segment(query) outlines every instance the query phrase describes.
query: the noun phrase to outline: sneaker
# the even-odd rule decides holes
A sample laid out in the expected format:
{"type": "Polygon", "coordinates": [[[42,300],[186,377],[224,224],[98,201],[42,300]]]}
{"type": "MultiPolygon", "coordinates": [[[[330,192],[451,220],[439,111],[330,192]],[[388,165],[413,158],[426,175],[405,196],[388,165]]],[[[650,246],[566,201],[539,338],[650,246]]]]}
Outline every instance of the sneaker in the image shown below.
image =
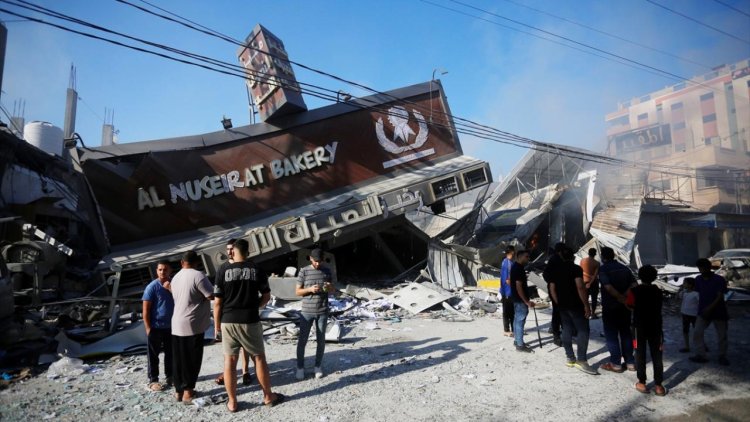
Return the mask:
{"type": "Polygon", "coordinates": [[[317,379],[319,379],[323,377],[323,372],[321,367],[315,367],[314,372],[316,380],[317,379]]]}
{"type": "Polygon", "coordinates": [[[298,368],[296,371],[296,379],[302,381],[300,380],[304,380],[305,376],[305,373],[304,368],[298,368]]]}
{"type": "Polygon", "coordinates": [[[707,363],[708,361],[708,360],[705,356],[701,356],[695,355],[697,356],[693,356],[689,357],[689,360],[696,363],[707,363]]]}
{"type": "Polygon", "coordinates": [[[719,364],[723,366],[729,366],[730,364],[729,360],[725,357],[727,356],[720,356],[719,359],[719,364]]]}
{"type": "Polygon", "coordinates": [[[577,361],[574,363],[574,367],[589,375],[598,375],[599,373],[585,361],[577,361]]]}
{"type": "Polygon", "coordinates": [[[566,366],[571,368],[575,366],[576,361],[573,359],[568,359],[566,363],[566,366]]]}
{"type": "Polygon", "coordinates": [[[526,345],[521,345],[523,346],[516,346],[516,351],[520,352],[529,353],[534,353],[534,352],[530,347],[526,345]]]}

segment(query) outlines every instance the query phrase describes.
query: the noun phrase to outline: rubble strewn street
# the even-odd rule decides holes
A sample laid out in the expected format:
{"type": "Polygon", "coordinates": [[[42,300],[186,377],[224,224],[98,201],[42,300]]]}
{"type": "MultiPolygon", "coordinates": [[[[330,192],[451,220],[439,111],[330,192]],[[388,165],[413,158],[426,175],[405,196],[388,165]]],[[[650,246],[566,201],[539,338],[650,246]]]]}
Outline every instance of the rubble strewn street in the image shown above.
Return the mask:
{"type": "MultiPolygon", "coordinates": [[[[198,399],[190,406],[175,402],[171,390],[157,393],[146,390],[146,355],[115,356],[102,360],[89,360],[83,374],[49,378],[43,367],[35,367],[31,378],[12,382],[0,394],[0,419],[9,421],[52,420],[58,421],[191,420],[195,421],[254,420],[335,421],[398,419],[420,421],[443,420],[472,421],[497,420],[528,420],[530,415],[538,415],[545,420],[656,420],[671,416],[680,421],[699,411],[700,407],[721,401],[721,413],[711,420],[746,420],[750,414],[750,368],[744,359],[750,352],[750,311],[745,304],[731,306],[729,367],[719,367],[715,361],[699,366],[677,351],[681,341],[679,314],[665,311],[665,384],[671,391],[666,397],[646,396],[634,390],[635,372],[617,374],[604,371],[594,378],[564,365],[564,352],[553,344],[549,333],[550,308],[538,310],[543,346],[539,349],[533,322],[526,326],[526,340],[535,347],[533,355],[515,352],[511,338],[503,337],[500,312],[471,311],[473,322],[451,321],[446,310],[428,311],[412,316],[402,310],[385,311],[372,319],[358,315],[341,318],[344,333],[340,343],[328,343],[324,364],[325,378],[314,379],[310,360],[304,382],[294,379],[296,339],[286,331],[266,336],[266,348],[274,390],[289,396],[288,402],[273,408],[264,408],[258,384],[239,386],[240,413],[232,416],[224,409],[224,387],[213,383],[222,366],[221,344],[206,346],[198,387],[198,399]]],[[[588,360],[596,367],[608,356],[601,333],[601,319],[591,320],[591,343],[588,360]]],[[[715,333],[710,330],[707,339],[710,348],[715,342],[715,333]]]]}

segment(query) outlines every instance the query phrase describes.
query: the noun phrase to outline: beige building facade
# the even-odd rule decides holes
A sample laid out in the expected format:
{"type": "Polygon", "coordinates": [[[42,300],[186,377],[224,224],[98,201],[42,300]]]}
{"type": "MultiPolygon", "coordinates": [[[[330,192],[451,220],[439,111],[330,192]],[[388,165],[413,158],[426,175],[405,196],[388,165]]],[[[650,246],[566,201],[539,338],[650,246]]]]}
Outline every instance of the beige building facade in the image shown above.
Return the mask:
{"type": "Polygon", "coordinates": [[[720,249],[750,246],[750,58],[731,65],[720,66],[705,75],[618,104],[617,110],[606,116],[609,155],[640,163],[651,163],[651,169],[643,173],[643,194],[645,201],[637,240],[643,263],[692,264],[697,257],[709,256],[720,249]]]}

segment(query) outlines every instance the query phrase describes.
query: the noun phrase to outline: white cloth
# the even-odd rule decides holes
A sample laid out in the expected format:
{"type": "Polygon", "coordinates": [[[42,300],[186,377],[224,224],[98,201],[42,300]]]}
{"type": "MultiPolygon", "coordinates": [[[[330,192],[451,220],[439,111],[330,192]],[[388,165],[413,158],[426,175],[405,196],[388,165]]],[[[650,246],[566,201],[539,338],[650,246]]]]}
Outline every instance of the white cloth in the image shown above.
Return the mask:
{"type": "Polygon", "coordinates": [[[698,292],[694,291],[684,291],[681,307],[681,314],[691,316],[697,316],[699,307],[699,296],[698,292]]]}

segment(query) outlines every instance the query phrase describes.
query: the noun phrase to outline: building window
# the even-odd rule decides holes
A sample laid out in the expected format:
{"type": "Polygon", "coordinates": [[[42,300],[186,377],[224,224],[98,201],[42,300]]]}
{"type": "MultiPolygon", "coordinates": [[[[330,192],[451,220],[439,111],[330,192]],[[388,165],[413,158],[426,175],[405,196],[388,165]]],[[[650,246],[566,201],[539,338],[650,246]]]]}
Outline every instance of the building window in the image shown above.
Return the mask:
{"type": "Polygon", "coordinates": [[[726,168],[713,168],[710,167],[706,168],[696,168],[696,181],[698,189],[715,187],[733,193],[735,188],[735,182],[732,177],[732,172],[726,168]]]}
{"type": "Polygon", "coordinates": [[[700,101],[707,101],[713,99],[714,97],[713,93],[712,92],[700,96],[700,101]]]}
{"type": "Polygon", "coordinates": [[[681,130],[685,129],[686,125],[686,124],[683,120],[682,122],[674,123],[673,126],[673,130],[678,131],[676,130],[681,130]]]}
{"type": "Polygon", "coordinates": [[[708,123],[716,121],[716,115],[717,114],[713,113],[705,116],[703,116],[703,123],[708,123]]]}
{"type": "Polygon", "coordinates": [[[623,125],[627,126],[629,123],[629,117],[628,115],[624,115],[619,117],[618,117],[609,121],[609,125],[610,127],[623,126],[623,125]]]}
{"type": "Polygon", "coordinates": [[[665,178],[663,179],[653,180],[649,182],[649,184],[654,190],[659,191],[670,191],[671,189],[671,179],[669,178],[665,178]]]}
{"type": "Polygon", "coordinates": [[[671,106],[671,110],[683,109],[683,103],[681,102],[676,102],[678,103],[673,103],[671,106]]]}
{"type": "Polygon", "coordinates": [[[643,123],[647,124],[648,122],[648,113],[644,113],[639,115],[638,114],[637,118],[639,125],[639,126],[643,123]]]}

